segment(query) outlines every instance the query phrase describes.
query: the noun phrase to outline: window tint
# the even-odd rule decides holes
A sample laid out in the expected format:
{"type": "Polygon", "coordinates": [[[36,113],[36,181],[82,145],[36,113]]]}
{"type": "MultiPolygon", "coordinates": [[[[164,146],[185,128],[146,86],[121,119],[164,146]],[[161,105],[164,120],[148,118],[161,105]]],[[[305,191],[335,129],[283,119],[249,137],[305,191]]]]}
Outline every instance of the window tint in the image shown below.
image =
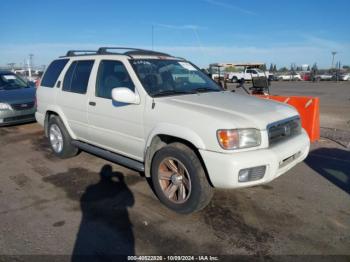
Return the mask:
{"type": "Polygon", "coordinates": [[[98,72],[96,87],[96,96],[99,97],[111,99],[111,92],[113,88],[124,87],[128,88],[134,92],[134,85],[123,63],[119,61],[103,60],[100,64],[98,72]]]}
{"type": "Polygon", "coordinates": [[[87,89],[89,79],[90,75],[93,65],[94,61],[90,60],[86,60],[88,61],[77,61],[72,63],[67,72],[64,79],[63,86],[63,90],[81,94],[85,94],[87,89]]]}
{"type": "Polygon", "coordinates": [[[61,72],[69,60],[70,59],[59,59],[61,60],[56,60],[51,63],[47,69],[45,74],[41,82],[41,86],[50,87],[54,87],[55,84],[61,72]]]}
{"type": "Polygon", "coordinates": [[[62,90],[66,91],[70,91],[70,88],[72,80],[73,74],[75,70],[75,68],[77,64],[77,62],[73,62],[70,66],[66,73],[65,77],[64,78],[62,90]]]}

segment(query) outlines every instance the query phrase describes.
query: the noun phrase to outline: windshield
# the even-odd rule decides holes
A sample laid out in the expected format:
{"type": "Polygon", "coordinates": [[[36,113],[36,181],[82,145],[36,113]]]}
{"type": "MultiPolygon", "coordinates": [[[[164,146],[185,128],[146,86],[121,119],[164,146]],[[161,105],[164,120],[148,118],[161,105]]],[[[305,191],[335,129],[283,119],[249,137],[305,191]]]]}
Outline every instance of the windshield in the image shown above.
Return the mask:
{"type": "Polygon", "coordinates": [[[143,86],[149,95],[153,97],[162,96],[184,94],[190,94],[202,92],[217,92],[222,90],[219,86],[202,72],[188,62],[175,60],[153,59],[135,59],[130,61],[143,86]]]}
{"type": "Polygon", "coordinates": [[[26,82],[21,78],[18,76],[17,75],[8,73],[9,74],[0,74],[0,90],[10,90],[14,89],[27,88],[28,86],[26,82]]]}

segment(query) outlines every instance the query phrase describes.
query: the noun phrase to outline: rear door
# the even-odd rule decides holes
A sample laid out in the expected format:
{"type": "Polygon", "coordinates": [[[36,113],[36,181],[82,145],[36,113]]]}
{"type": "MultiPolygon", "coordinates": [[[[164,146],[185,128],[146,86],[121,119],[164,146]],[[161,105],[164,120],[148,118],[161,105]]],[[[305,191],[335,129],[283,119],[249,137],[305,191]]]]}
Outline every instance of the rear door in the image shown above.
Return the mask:
{"type": "Polygon", "coordinates": [[[60,107],[67,120],[70,127],[74,133],[77,139],[85,141],[89,139],[88,121],[87,114],[87,102],[88,104],[87,90],[90,84],[90,75],[94,64],[94,60],[80,60],[72,61],[65,73],[63,80],[60,84],[61,88],[57,95],[57,103],[60,107]]]}

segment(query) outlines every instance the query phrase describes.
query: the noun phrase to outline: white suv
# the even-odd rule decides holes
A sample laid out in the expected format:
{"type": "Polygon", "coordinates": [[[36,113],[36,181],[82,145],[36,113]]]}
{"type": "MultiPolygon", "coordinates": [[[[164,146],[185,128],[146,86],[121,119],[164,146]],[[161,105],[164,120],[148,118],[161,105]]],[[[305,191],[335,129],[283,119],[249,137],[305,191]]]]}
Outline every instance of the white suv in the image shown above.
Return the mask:
{"type": "Polygon", "coordinates": [[[44,127],[53,151],[58,157],[65,158],[75,156],[80,149],[94,154],[144,173],[146,177],[151,177],[155,192],[162,203],[179,213],[188,213],[196,211],[206,206],[212,197],[214,188],[239,188],[264,184],[276,178],[306,158],[309,150],[309,140],[305,131],[301,128],[299,115],[293,107],[280,103],[245,95],[241,95],[223,90],[193,64],[183,59],[157,52],[130,48],[101,48],[97,51],[69,51],[66,56],[53,61],[46,70],[40,86],[37,91],[37,108],[36,119],[44,127]]]}

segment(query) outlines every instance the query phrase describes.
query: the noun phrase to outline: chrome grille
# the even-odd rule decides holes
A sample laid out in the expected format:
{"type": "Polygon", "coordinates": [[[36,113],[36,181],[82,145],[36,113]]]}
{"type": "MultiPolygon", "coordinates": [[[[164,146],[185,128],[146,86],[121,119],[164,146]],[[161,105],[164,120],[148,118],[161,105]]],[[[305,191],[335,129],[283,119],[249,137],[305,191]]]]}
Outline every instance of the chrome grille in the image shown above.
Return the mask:
{"type": "Polygon", "coordinates": [[[33,108],[34,104],[34,102],[24,102],[26,103],[11,104],[11,107],[15,110],[17,111],[26,110],[33,108]]]}
{"type": "Polygon", "coordinates": [[[301,125],[300,118],[298,117],[295,117],[291,118],[276,122],[271,124],[267,127],[269,139],[269,145],[274,145],[301,133],[301,125]]]}

